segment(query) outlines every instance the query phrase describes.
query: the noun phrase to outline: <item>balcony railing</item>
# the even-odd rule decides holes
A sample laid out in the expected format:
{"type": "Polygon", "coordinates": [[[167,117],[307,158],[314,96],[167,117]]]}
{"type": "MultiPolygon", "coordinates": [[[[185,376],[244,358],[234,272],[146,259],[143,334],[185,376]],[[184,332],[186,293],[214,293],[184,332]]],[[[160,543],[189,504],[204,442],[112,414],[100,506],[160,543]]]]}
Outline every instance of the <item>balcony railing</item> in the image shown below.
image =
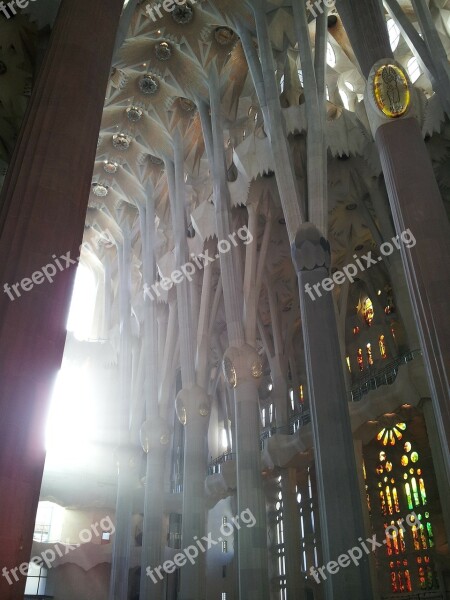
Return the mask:
{"type": "Polygon", "coordinates": [[[221,468],[224,463],[230,461],[235,460],[235,454],[231,452],[227,452],[218,457],[209,463],[207,473],[209,475],[219,474],[221,472],[221,468]]]}
{"type": "Polygon", "coordinates": [[[350,397],[352,402],[358,402],[368,393],[385,385],[390,385],[394,383],[397,377],[399,369],[402,365],[412,361],[417,355],[422,353],[418,350],[407,353],[389,362],[381,369],[375,372],[372,372],[366,375],[353,386],[350,392],[350,397]]]}

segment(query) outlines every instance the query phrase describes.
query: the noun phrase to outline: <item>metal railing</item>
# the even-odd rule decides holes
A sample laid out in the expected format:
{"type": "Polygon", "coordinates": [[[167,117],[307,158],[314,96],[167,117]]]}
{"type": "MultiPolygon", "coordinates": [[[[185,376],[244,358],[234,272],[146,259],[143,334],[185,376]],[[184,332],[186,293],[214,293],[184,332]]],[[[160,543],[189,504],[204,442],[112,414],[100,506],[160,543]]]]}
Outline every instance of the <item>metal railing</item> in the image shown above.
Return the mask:
{"type": "Polygon", "coordinates": [[[230,461],[235,460],[235,453],[231,452],[226,452],[209,463],[207,473],[209,475],[220,474],[222,465],[226,462],[230,461]]]}
{"type": "Polygon", "coordinates": [[[445,597],[442,592],[438,591],[424,591],[420,592],[412,593],[407,593],[383,595],[381,597],[382,600],[445,600],[445,597]]]}
{"type": "Polygon", "coordinates": [[[386,364],[383,368],[377,371],[369,373],[356,383],[350,391],[351,402],[358,402],[368,393],[385,385],[390,385],[394,383],[397,377],[399,369],[402,365],[412,361],[418,355],[422,353],[418,350],[415,350],[407,353],[386,364]]]}

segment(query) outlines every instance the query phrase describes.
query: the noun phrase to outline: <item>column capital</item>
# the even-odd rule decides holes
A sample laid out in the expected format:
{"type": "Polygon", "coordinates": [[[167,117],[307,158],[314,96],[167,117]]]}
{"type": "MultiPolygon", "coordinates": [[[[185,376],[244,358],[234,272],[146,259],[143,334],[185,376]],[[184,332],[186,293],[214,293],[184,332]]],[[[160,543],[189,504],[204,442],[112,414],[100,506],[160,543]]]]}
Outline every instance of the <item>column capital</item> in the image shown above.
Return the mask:
{"type": "Polygon", "coordinates": [[[179,420],[183,425],[186,425],[188,419],[194,419],[203,418],[207,421],[206,417],[209,417],[211,404],[211,398],[204,389],[195,384],[188,388],[183,388],[178,394],[176,400],[176,413],[179,420]]]}
{"type": "Polygon", "coordinates": [[[169,445],[171,430],[167,422],[158,415],[146,420],[141,427],[140,432],[140,439],[142,447],[145,453],[150,453],[162,448],[165,449],[169,445]]]}
{"type": "Polygon", "coordinates": [[[374,64],[369,74],[366,85],[364,101],[369,124],[374,137],[379,128],[395,120],[418,117],[416,108],[417,104],[416,97],[416,92],[410,80],[406,69],[399,63],[391,58],[386,58],[378,61],[374,64]]]}
{"type": "Polygon", "coordinates": [[[241,383],[246,381],[259,379],[262,375],[262,362],[260,357],[256,350],[247,343],[239,347],[230,347],[225,351],[222,366],[226,381],[230,387],[235,388],[241,383]]]}
{"type": "Polygon", "coordinates": [[[139,447],[129,444],[131,445],[122,445],[115,448],[114,452],[114,456],[116,460],[119,472],[122,471],[126,471],[131,472],[136,470],[139,464],[140,455],[142,451],[139,447]]]}
{"type": "Polygon", "coordinates": [[[301,271],[311,271],[323,267],[329,270],[331,262],[331,254],[329,241],[325,239],[316,226],[311,223],[303,223],[297,231],[294,242],[291,246],[291,252],[294,265],[297,273],[301,271]]]}

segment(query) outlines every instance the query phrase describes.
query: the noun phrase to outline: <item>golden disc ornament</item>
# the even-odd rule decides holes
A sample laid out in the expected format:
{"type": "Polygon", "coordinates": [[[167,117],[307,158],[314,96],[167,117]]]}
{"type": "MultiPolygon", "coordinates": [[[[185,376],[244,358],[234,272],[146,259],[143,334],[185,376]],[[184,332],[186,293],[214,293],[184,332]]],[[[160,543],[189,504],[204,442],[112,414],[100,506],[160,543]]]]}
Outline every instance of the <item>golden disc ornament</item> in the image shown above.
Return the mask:
{"type": "Polygon", "coordinates": [[[386,117],[393,118],[400,117],[406,113],[411,103],[411,95],[408,80],[405,74],[401,68],[395,64],[384,64],[375,71],[373,79],[373,87],[374,99],[377,107],[386,117]]]}

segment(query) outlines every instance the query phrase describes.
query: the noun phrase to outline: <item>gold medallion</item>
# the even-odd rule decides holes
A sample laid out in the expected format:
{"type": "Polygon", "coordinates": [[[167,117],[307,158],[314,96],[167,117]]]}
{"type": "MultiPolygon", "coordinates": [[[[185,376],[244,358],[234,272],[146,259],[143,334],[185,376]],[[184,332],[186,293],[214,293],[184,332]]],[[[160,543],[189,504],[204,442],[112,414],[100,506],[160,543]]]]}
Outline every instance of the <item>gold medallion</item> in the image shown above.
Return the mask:
{"type": "Polygon", "coordinates": [[[401,68],[394,64],[385,64],[378,68],[374,75],[373,84],[373,88],[376,105],[382,111],[384,115],[390,118],[396,118],[405,114],[409,107],[411,99],[410,90],[407,78],[401,68]]]}

